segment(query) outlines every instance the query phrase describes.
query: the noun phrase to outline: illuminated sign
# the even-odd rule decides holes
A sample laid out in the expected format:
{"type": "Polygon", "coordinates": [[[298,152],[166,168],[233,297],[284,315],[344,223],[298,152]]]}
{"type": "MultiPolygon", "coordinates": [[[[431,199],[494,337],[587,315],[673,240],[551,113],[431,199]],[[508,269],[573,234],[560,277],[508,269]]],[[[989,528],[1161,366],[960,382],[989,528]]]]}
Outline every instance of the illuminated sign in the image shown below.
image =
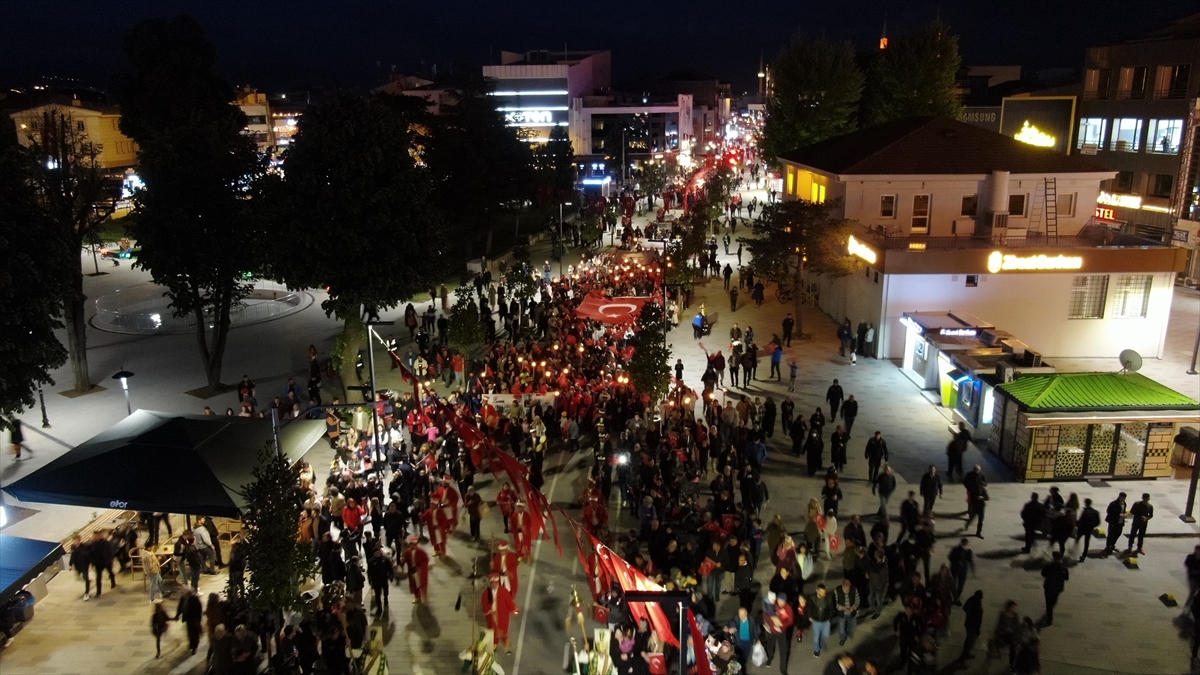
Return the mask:
{"type": "Polygon", "coordinates": [[[973,328],[941,328],[939,331],[939,335],[953,337],[977,337],[977,329],[973,328]]]}
{"type": "Polygon", "coordinates": [[[514,111],[505,113],[506,122],[510,125],[540,125],[553,123],[553,112],[549,110],[523,110],[521,111],[514,111]]]}
{"type": "Polygon", "coordinates": [[[1048,256],[1043,254],[1027,256],[1021,256],[1010,254],[1004,254],[999,251],[994,251],[988,256],[987,263],[989,273],[998,273],[1006,271],[1078,270],[1084,265],[1082,257],[1061,255],[1055,256],[1048,256]]]}
{"type": "Polygon", "coordinates": [[[1096,218],[1108,220],[1115,220],[1115,213],[1114,209],[1105,207],[1097,206],[1093,214],[1096,218]]]}
{"type": "Polygon", "coordinates": [[[1113,194],[1101,191],[1097,199],[1097,203],[1113,206],[1136,209],[1141,209],[1142,199],[1139,195],[1123,194],[1113,194]]]}
{"type": "Polygon", "coordinates": [[[877,254],[870,248],[858,241],[854,236],[850,236],[848,242],[848,253],[864,260],[871,264],[877,263],[877,254]]]}
{"type": "Polygon", "coordinates": [[[1040,147],[1054,147],[1058,144],[1056,138],[1038,129],[1027,120],[1025,120],[1022,127],[1018,132],[1014,134],[1014,139],[1024,143],[1040,147]]]}

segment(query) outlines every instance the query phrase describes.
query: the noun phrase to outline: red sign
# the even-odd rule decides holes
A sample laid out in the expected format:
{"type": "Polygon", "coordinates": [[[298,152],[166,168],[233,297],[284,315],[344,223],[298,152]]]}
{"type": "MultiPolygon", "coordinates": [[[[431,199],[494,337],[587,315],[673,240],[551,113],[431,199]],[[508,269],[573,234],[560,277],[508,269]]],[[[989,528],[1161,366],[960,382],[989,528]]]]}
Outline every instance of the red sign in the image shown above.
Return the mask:
{"type": "Polygon", "coordinates": [[[1110,220],[1115,220],[1115,209],[1097,206],[1094,213],[1094,216],[1099,219],[1110,220]]]}

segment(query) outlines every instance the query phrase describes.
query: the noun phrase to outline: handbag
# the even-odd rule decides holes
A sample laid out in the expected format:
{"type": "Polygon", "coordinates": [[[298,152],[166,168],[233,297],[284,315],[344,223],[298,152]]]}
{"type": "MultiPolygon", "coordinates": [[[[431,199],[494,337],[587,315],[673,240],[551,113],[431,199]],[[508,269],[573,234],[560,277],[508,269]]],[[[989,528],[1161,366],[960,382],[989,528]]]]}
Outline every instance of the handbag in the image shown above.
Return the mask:
{"type": "Polygon", "coordinates": [[[757,667],[762,667],[766,663],[767,655],[765,648],[761,641],[756,641],[752,649],[751,658],[752,663],[757,667]]]}

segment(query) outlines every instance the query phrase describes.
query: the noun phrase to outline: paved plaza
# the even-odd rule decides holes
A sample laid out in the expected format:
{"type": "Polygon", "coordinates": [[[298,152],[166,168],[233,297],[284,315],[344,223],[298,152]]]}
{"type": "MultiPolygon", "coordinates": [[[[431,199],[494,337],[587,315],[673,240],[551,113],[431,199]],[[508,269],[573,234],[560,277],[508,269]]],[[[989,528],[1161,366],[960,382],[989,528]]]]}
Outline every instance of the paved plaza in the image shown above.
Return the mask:
{"type": "MultiPolygon", "coordinates": [[[[1139,567],[1131,570],[1116,558],[1096,558],[1074,565],[1053,626],[1042,631],[1044,673],[1189,673],[1188,642],[1192,626],[1179,620],[1183,608],[1168,608],[1158,597],[1167,592],[1182,600],[1188,594],[1182,559],[1200,540],[1200,528],[1180,522],[1186,499],[1186,480],[1116,482],[1100,488],[1082,482],[1061,484],[1063,492],[1092,498],[1100,510],[1122,489],[1133,497],[1149,491],[1157,510],[1139,567]]],[[[795,357],[802,367],[794,398],[797,414],[812,415],[834,377],[861,403],[843,478],[843,516],[873,513],[878,505],[867,484],[863,445],[873,430],[883,431],[899,481],[897,496],[914,487],[930,462],[944,470],[949,418],[947,410],[934,406],[892,362],[863,359],[853,366],[837,353],[834,319],[807,308],[802,323],[811,340],[794,341],[786,353],[783,382],[763,381],[770,362],[763,358],[758,380],[740,394],[783,401],[786,391],[786,361],[795,357]]],[[[49,674],[204,673],[204,643],[198,656],[187,653],[182,625],[173,624],[158,661],[149,628],[150,608],[140,580],[122,577],[116,590],[84,604],[80,581],[63,572],[50,583],[50,595],[37,606],[37,616],[0,655],[1,675],[49,674]]],[[[235,404],[234,393],[203,401],[184,393],[204,384],[193,336],[128,336],[89,330],[91,371],[108,390],[69,400],[57,393],[70,386],[68,370],[59,370],[59,384],[45,392],[51,428],[42,430],[36,408],[23,415],[33,458],[15,463],[6,455],[0,468],[0,482],[5,485],[29,473],[124,417],[124,399],[107,375],[122,369],[132,370],[131,395],[134,407],[198,414],[206,404],[219,412],[235,404]]],[[[449,557],[432,564],[430,604],[410,605],[406,586],[396,586],[385,622],[386,652],[392,673],[458,673],[458,653],[467,646],[478,595],[470,578],[475,561],[487,547],[467,541],[465,525],[451,543],[449,557]]],[[[1049,485],[1016,484],[999,460],[973,447],[964,465],[982,464],[991,484],[984,539],[971,541],[980,561],[965,593],[984,590],[984,640],[1005,600],[1017,600],[1021,613],[1038,619],[1043,609],[1040,567],[1050,557],[1044,544],[1031,555],[1021,555],[1019,510],[1031,491],[1045,492],[1049,485]]],[[[561,526],[565,556],[557,556],[552,541],[537,542],[533,562],[523,566],[512,655],[499,654],[499,664],[511,675],[562,672],[571,586],[586,587],[568,529],[561,526]]],[[[318,301],[299,313],[231,332],[223,380],[233,382],[246,373],[258,382],[260,400],[282,393],[287,377],[306,373],[305,351],[310,342],[328,354],[340,326],[322,313],[318,301]]],[[[758,344],[767,344],[789,310],[768,291],[766,303],[756,308],[745,291],[738,310],[732,313],[721,279],[716,277],[697,287],[692,310],[702,301],[718,320],[711,337],[694,341],[687,316],[669,336],[674,355],[684,361],[684,380],[698,390],[707,350],[727,349],[729,326],[754,327],[758,344]]],[[[789,455],[790,439],[776,431],[764,470],[772,498],[764,510],[764,522],[778,512],[792,531],[803,530],[806,501],[819,494],[820,479],[805,477],[800,459],[789,455]]],[[[1200,379],[1184,374],[1200,320],[1200,300],[1194,292],[1176,291],[1165,360],[1148,360],[1143,372],[1194,398],[1200,393],[1200,379]]],[[[49,540],[60,540],[92,519],[90,509],[29,505],[36,513],[4,529],[6,534],[49,540]]],[[[548,457],[545,492],[575,516],[590,457],[584,453],[548,457]]],[[[863,622],[845,649],[862,659],[898,665],[890,618],[899,610],[894,602],[879,620],[863,622]]],[[[935,508],[940,542],[934,550],[935,566],[945,560],[965,516],[965,491],[949,485],[935,508]]],[[[955,611],[938,660],[943,672],[1006,673],[1006,663],[983,658],[951,665],[963,641],[962,612],[955,611]]],[[[124,266],[84,281],[92,297],[146,280],[144,273],[124,266]]],[[[793,649],[790,674],[820,673],[834,649],[815,660],[805,644],[793,649]]],[[[1111,361],[1047,359],[1062,370],[1118,369],[1115,356],[1111,361]]],[[[817,574],[831,585],[841,579],[841,561],[821,558],[817,574]]],[[[736,596],[725,596],[713,624],[726,622],[735,612],[736,596]]],[[[493,500],[498,487],[489,475],[475,481],[485,499],[493,500]]],[[[495,515],[483,522],[484,540],[504,535],[495,515]]],[[[222,588],[223,576],[202,577],[202,594],[222,588]]],[[[383,371],[380,386],[401,387],[398,374],[383,371]]],[[[627,513],[613,512],[618,533],[633,522],[627,513]]],[[[771,573],[765,556],[755,578],[765,583],[771,573]]],[[[778,667],[750,667],[749,673],[775,673],[778,667]]],[[[535,248],[534,261],[545,255],[544,245],[535,248]]],[[[186,481],[186,476],[163,476],[163,481],[186,481]]],[[[892,500],[894,517],[902,495],[892,500]]],[[[399,318],[402,308],[384,317],[399,318]]]]}

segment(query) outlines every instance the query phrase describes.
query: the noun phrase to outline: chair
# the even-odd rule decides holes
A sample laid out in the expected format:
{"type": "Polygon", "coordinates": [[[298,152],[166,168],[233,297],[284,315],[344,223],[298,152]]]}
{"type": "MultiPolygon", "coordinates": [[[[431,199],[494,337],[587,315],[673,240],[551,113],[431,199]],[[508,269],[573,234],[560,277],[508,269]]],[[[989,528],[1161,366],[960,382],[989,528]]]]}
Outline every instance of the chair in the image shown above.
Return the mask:
{"type": "Polygon", "coordinates": [[[142,556],[146,550],[142,548],[135,548],[130,551],[130,568],[131,578],[135,580],[138,578],[140,572],[143,583],[143,587],[146,591],[148,584],[148,578],[145,572],[142,556]]]}

